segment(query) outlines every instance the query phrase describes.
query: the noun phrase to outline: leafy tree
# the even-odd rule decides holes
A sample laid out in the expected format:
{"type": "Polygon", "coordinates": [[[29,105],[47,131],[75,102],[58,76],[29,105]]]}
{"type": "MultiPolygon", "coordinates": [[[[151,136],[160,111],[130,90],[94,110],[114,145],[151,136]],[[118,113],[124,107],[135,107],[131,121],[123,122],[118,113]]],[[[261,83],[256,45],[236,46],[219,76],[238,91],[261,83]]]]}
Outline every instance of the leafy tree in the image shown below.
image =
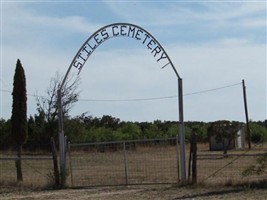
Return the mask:
{"type": "Polygon", "coordinates": [[[95,142],[113,141],[114,139],[113,130],[111,128],[99,127],[100,128],[96,128],[94,129],[95,139],[94,137],[95,142]]]}
{"type": "Polygon", "coordinates": [[[76,117],[71,119],[66,119],[65,122],[65,132],[67,137],[70,142],[74,143],[81,142],[85,142],[86,140],[87,131],[86,128],[85,123],[82,122],[79,117],[76,117]]]}
{"type": "Polygon", "coordinates": [[[20,161],[22,150],[22,145],[26,142],[28,133],[27,118],[27,106],[26,85],[26,80],[24,72],[24,70],[19,59],[17,61],[14,78],[13,89],[12,95],[13,95],[12,113],[11,120],[11,130],[12,138],[16,146],[17,152],[18,160],[16,160],[17,180],[18,181],[23,181],[23,178],[21,166],[21,159],[20,161]]]}
{"type": "Polygon", "coordinates": [[[176,137],[178,134],[179,129],[178,124],[175,124],[171,125],[166,133],[167,137],[176,137]]]}
{"type": "Polygon", "coordinates": [[[208,134],[207,136],[208,123],[204,124],[205,123],[200,123],[202,124],[194,127],[192,128],[194,128],[198,131],[197,132],[198,141],[203,142],[208,142],[208,134]]]}
{"type": "Polygon", "coordinates": [[[2,149],[6,149],[8,148],[7,144],[8,145],[10,139],[10,135],[11,129],[10,120],[7,120],[7,121],[1,118],[0,121],[0,148],[2,149]]]}
{"type": "Polygon", "coordinates": [[[122,140],[128,140],[139,139],[143,136],[141,135],[142,133],[141,129],[137,124],[130,122],[126,122],[125,124],[124,122],[119,130],[121,134],[121,137],[117,139],[122,140]]]}
{"type": "Polygon", "coordinates": [[[236,137],[237,132],[240,128],[240,124],[237,122],[232,122],[224,120],[220,120],[222,121],[217,121],[212,123],[208,130],[209,137],[210,136],[215,135],[215,139],[218,143],[221,142],[223,146],[224,154],[227,154],[227,150],[228,150],[230,145],[236,137]]]}
{"type": "Polygon", "coordinates": [[[31,143],[35,143],[33,142],[37,139],[35,137],[34,139],[35,128],[35,124],[34,119],[31,115],[28,121],[28,136],[29,138],[27,142],[28,144],[31,143]]]}
{"type": "Polygon", "coordinates": [[[46,144],[50,142],[50,140],[49,135],[47,135],[45,130],[46,124],[45,120],[44,115],[40,114],[39,115],[35,114],[34,117],[30,116],[30,118],[28,120],[28,132],[29,138],[26,144],[26,145],[43,144],[45,143],[46,144]]]}
{"type": "Polygon", "coordinates": [[[163,132],[160,130],[156,124],[150,124],[144,132],[144,138],[147,139],[158,138],[162,138],[163,132]]]}
{"type": "Polygon", "coordinates": [[[250,127],[251,137],[251,141],[256,143],[266,141],[267,139],[267,128],[263,127],[265,126],[259,125],[261,123],[250,122],[250,127]]]}
{"type": "Polygon", "coordinates": [[[114,130],[118,128],[120,121],[120,119],[107,115],[103,115],[100,121],[100,125],[101,127],[112,128],[114,130]]]}
{"type": "Polygon", "coordinates": [[[195,121],[187,121],[189,122],[185,122],[185,136],[187,140],[191,138],[191,134],[193,129],[197,130],[197,138],[199,142],[208,142],[208,139],[207,130],[210,125],[211,124],[203,122],[195,121]]]}

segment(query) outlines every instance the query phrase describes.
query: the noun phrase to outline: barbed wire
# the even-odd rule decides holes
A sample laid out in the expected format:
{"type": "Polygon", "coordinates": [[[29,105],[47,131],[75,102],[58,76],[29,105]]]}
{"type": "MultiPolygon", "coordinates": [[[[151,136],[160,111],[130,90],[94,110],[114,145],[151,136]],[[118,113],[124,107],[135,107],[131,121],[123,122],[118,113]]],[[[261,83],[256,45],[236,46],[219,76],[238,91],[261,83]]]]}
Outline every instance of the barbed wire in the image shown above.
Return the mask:
{"type": "MultiPolygon", "coordinates": [[[[100,102],[118,102],[141,101],[145,101],[158,100],[167,99],[178,98],[178,95],[173,95],[169,96],[155,97],[146,98],[142,98],[124,99],[79,99],[79,101],[83,101],[100,102]]],[[[203,90],[195,92],[187,93],[183,94],[183,96],[187,96],[199,94],[210,92],[218,90],[226,89],[227,88],[237,86],[242,84],[242,82],[238,82],[240,83],[236,83],[219,87],[214,88],[210,89],[203,90]]]]}
{"type": "MultiPolygon", "coordinates": [[[[140,98],[122,99],[94,99],[84,98],[78,99],[78,101],[97,102],[126,102],[141,101],[145,101],[160,100],[167,99],[178,98],[178,95],[169,95],[171,96],[154,97],[144,98],[140,98]]],[[[231,87],[234,87],[242,84],[242,82],[238,82],[238,83],[231,84],[218,87],[215,88],[202,90],[194,92],[188,93],[183,94],[183,96],[188,96],[200,94],[211,92],[224,89],[231,87]]],[[[42,95],[38,95],[27,93],[28,96],[46,98],[48,98],[42,95]]],[[[13,93],[9,90],[3,89],[0,89],[0,91],[8,93],[13,93]]]]}

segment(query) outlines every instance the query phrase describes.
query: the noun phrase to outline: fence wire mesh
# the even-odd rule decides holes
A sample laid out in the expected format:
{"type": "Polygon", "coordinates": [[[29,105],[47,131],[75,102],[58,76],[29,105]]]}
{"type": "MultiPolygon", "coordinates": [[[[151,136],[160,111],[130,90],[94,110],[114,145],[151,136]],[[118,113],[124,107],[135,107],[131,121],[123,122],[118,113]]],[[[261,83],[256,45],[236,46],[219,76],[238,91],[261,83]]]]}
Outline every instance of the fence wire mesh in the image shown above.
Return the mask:
{"type": "Polygon", "coordinates": [[[72,184],[74,187],[89,186],[116,185],[146,184],[167,183],[177,183],[178,179],[177,152],[176,138],[169,138],[171,139],[157,140],[152,140],[116,142],[87,144],[71,144],[70,159],[70,167],[72,178],[72,184]]]}
{"type": "MultiPolygon", "coordinates": [[[[41,157],[36,158],[30,157],[32,158],[25,158],[21,160],[22,166],[23,182],[27,185],[31,185],[38,186],[42,187],[49,184],[53,184],[54,179],[53,174],[53,167],[52,158],[46,157],[41,158],[41,157]]],[[[17,178],[16,175],[15,158],[10,158],[8,159],[0,159],[0,174],[1,172],[0,179],[3,184],[4,183],[16,182],[17,178]]]]}
{"type": "MultiPolygon", "coordinates": [[[[256,182],[267,180],[267,175],[266,171],[261,173],[253,173],[247,176],[245,172],[248,170],[252,172],[253,167],[256,167],[264,163],[258,163],[258,159],[263,159],[267,154],[267,149],[262,146],[257,145],[250,149],[241,149],[237,150],[235,149],[228,151],[227,155],[223,155],[223,153],[219,151],[198,151],[197,161],[198,179],[198,183],[217,184],[240,184],[256,182]]],[[[266,161],[262,161],[265,162],[265,169],[266,167],[266,161]]]]}
{"type": "MultiPolygon", "coordinates": [[[[178,163],[179,148],[176,138],[169,138],[167,139],[141,140],[99,143],[79,144],[70,144],[70,147],[67,158],[68,186],[79,187],[95,186],[118,185],[151,184],[179,183],[179,161],[178,163]]],[[[267,180],[266,165],[267,159],[258,163],[259,158],[267,157],[267,142],[252,146],[252,149],[229,150],[227,156],[224,156],[222,151],[209,151],[208,144],[198,144],[197,159],[197,182],[207,184],[222,184],[249,183],[257,181],[267,180]],[[244,171],[254,166],[258,166],[265,163],[265,167],[262,173],[244,176],[244,171]]],[[[47,150],[43,151],[39,150],[27,150],[23,152],[21,163],[22,161],[23,183],[26,185],[40,186],[41,187],[54,184],[53,167],[52,154],[47,150]]],[[[16,182],[16,169],[15,164],[16,156],[16,152],[10,150],[0,152],[0,184],[16,182]]],[[[186,149],[187,171],[188,173],[189,144],[186,149]]]]}
{"type": "MultiPolygon", "coordinates": [[[[46,145],[38,146],[38,149],[35,145],[32,149],[24,149],[22,152],[21,161],[21,165],[23,177],[23,184],[31,186],[42,187],[54,184],[53,168],[53,164],[52,157],[49,144],[46,145]]],[[[9,148],[8,150],[0,152],[0,184],[7,184],[16,182],[17,180],[16,168],[15,163],[17,159],[16,152],[9,148]]]]}
{"type": "MultiPolygon", "coordinates": [[[[146,184],[171,183],[179,183],[179,164],[178,160],[179,147],[175,138],[170,139],[135,141],[116,142],[104,143],[76,144],[70,145],[71,149],[69,158],[71,177],[69,184],[75,187],[93,186],[116,185],[146,184]]],[[[267,179],[266,173],[244,176],[244,171],[257,163],[257,159],[263,157],[267,152],[265,148],[257,146],[250,150],[246,149],[242,150],[229,150],[227,156],[223,155],[223,151],[208,151],[208,144],[199,144],[197,159],[197,182],[208,184],[237,184],[248,183],[267,179]]],[[[188,170],[189,147],[187,144],[187,164],[188,170]]]]}

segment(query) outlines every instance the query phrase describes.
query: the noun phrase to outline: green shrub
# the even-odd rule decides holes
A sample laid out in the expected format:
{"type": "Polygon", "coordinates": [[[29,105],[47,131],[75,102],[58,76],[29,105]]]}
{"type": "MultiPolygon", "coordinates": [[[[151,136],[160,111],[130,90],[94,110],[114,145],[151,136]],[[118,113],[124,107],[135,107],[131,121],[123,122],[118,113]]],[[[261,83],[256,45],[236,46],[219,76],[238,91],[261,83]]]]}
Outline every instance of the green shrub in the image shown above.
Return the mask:
{"type": "Polygon", "coordinates": [[[266,128],[255,123],[250,123],[250,129],[251,141],[256,143],[266,141],[267,139],[267,130],[266,128]]]}

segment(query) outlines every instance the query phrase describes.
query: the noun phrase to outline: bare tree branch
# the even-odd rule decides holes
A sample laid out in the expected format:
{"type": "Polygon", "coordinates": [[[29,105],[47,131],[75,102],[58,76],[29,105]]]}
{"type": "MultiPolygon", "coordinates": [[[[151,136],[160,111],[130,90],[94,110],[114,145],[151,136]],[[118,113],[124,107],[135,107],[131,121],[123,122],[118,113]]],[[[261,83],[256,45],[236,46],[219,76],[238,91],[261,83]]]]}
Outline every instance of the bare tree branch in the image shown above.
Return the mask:
{"type": "MultiPolygon", "coordinates": [[[[51,123],[57,120],[58,109],[57,98],[57,91],[63,79],[63,76],[58,73],[60,72],[55,73],[55,77],[51,78],[49,86],[46,91],[47,97],[42,97],[38,96],[36,97],[37,105],[37,110],[40,114],[44,114],[45,118],[48,123],[51,123]]],[[[62,88],[63,115],[68,117],[68,114],[75,102],[77,102],[79,94],[78,87],[80,85],[81,81],[80,82],[80,77],[73,74],[72,73],[67,79],[65,83],[62,88]]]]}

